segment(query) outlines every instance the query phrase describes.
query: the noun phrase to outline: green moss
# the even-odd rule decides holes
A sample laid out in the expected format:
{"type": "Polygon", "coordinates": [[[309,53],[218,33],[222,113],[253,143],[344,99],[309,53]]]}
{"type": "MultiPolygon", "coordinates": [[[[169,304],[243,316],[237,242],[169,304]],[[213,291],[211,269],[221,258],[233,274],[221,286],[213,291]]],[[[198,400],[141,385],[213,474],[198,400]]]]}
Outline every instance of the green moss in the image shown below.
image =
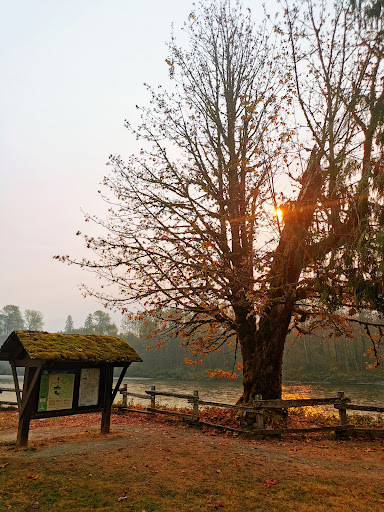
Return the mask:
{"type": "Polygon", "coordinates": [[[110,336],[100,335],[63,334],[43,332],[24,331],[15,331],[16,335],[24,347],[31,359],[52,360],[87,361],[96,362],[133,362],[141,361],[140,357],[132,347],[122,339],[110,336]]]}

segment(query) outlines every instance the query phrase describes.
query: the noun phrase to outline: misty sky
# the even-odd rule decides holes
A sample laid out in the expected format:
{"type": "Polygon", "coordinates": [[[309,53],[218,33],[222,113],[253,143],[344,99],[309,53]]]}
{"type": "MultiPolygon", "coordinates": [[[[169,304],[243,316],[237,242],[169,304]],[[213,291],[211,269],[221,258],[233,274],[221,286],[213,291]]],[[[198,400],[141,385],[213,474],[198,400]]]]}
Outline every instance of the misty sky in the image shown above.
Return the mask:
{"type": "MultiPolygon", "coordinates": [[[[43,313],[47,331],[63,330],[66,316],[72,314],[76,326],[82,325],[88,313],[101,308],[95,300],[82,297],[78,287],[81,282],[96,283],[94,275],[52,260],[54,255],[88,256],[80,238],[75,236],[77,230],[86,230],[82,210],[99,215],[106,208],[97,193],[99,185],[107,171],[106,164],[109,154],[129,155],[137,149],[136,142],[123,126],[124,119],[137,120],[135,105],[149,103],[143,82],[154,85],[167,83],[168,66],[163,62],[167,56],[166,44],[174,22],[176,35],[191,10],[193,0],[69,0],[62,2],[47,0],[0,0],[0,231],[1,239],[0,264],[0,309],[7,304],[16,304],[22,309],[37,309],[43,313]]],[[[261,2],[250,0],[247,4],[260,8],[261,2]]],[[[114,313],[113,317],[118,324],[122,315],[114,313]]]]}

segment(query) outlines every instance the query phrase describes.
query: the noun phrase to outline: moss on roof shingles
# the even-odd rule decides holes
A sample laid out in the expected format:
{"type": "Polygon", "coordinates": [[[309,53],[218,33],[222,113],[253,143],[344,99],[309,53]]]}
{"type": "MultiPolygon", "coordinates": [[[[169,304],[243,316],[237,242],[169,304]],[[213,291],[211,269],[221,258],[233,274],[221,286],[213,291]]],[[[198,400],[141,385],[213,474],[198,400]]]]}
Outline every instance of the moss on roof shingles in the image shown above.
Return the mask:
{"type": "Polygon", "coordinates": [[[31,359],[52,360],[87,361],[99,363],[106,362],[137,362],[142,361],[140,357],[132,347],[122,339],[110,336],[102,335],[61,334],[56,333],[25,331],[15,331],[15,333],[23,345],[31,359]]]}

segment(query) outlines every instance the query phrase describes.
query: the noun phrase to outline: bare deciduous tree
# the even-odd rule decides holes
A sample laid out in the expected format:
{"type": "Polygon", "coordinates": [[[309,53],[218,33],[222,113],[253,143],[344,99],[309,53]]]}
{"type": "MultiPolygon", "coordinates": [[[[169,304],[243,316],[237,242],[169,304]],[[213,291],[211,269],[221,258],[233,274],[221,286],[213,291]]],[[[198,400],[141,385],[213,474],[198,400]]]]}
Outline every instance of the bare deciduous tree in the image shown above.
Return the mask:
{"type": "Polygon", "coordinates": [[[25,326],[27,330],[40,331],[43,329],[44,323],[43,315],[41,312],[34,310],[27,309],[24,314],[25,320],[25,326]]]}
{"type": "Polygon", "coordinates": [[[281,373],[284,344],[289,328],[299,327],[308,317],[328,318],[338,330],[344,328],[337,309],[344,305],[382,309],[382,263],[380,229],[383,223],[381,131],[383,123],[382,56],[382,15],[369,19],[346,0],[338,0],[332,9],[324,2],[315,10],[311,0],[286,6],[285,26],[269,30],[268,17],[256,33],[249,13],[244,14],[238,1],[233,8],[228,0],[191,12],[186,28],[190,47],[183,51],[172,38],[167,62],[174,87],[152,92],[151,108],[142,110],[143,124],[134,132],[143,143],[143,150],[126,163],[119,157],[111,157],[112,173],[105,180],[111,206],[108,221],[93,218],[109,233],[101,238],[85,236],[86,244],[99,256],[94,261],[86,259],[77,263],[94,271],[119,289],[119,296],[87,290],[105,299],[108,304],[125,310],[130,302],[139,301],[152,315],[168,306],[176,312],[168,318],[177,333],[185,335],[192,352],[208,353],[229,340],[242,351],[244,391],[240,401],[248,403],[259,393],[266,399],[281,397],[281,373]],[[277,191],[294,178],[294,189],[279,197],[277,191]],[[302,115],[294,125],[293,105],[301,109],[302,115]],[[275,213],[278,205],[283,213],[283,221],[275,213]],[[298,171],[293,170],[295,160],[302,164],[298,171]],[[369,287],[381,289],[374,297],[369,287]],[[199,336],[204,325],[204,338],[199,336]]]}

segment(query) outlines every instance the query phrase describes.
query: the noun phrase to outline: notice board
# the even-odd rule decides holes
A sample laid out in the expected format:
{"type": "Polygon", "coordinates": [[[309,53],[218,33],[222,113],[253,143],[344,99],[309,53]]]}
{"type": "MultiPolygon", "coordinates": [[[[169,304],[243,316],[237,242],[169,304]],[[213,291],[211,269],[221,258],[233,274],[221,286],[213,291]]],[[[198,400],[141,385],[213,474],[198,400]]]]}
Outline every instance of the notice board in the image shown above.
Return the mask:
{"type": "Polygon", "coordinates": [[[98,368],[82,368],[80,374],[79,396],[78,401],[78,407],[89,406],[94,406],[98,405],[99,397],[100,370],[99,368],[98,368]]]}
{"type": "Polygon", "coordinates": [[[71,409],[73,404],[73,394],[74,390],[75,374],[74,370],[58,369],[52,370],[43,370],[40,381],[40,385],[38,401],[38,412],[71,409]]]}

